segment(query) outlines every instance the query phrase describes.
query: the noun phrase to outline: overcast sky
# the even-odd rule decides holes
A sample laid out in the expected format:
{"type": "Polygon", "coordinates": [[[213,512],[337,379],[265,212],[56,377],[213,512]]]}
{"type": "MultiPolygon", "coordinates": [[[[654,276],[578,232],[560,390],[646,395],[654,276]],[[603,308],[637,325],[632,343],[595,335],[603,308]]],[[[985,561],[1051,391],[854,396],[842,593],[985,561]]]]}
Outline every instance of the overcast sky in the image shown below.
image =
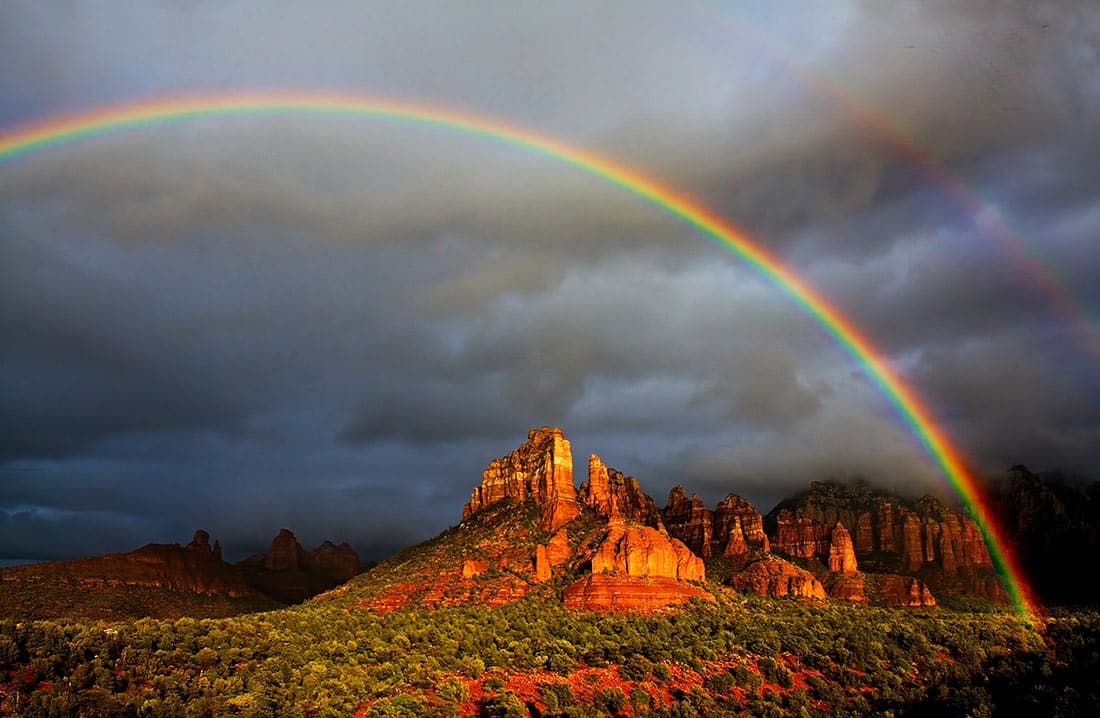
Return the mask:
{"type": "MultiPolygon", "coordinates": [[[[861,476],[898,491],[947,490],[942,474],[858,364],[777,287],[688,226],[578,169],[454,130],[348,117],[253,115],[193,120],[65,144],[0,164],[0,560],[60,558],[131,549],[149,541],[185,542],[196,527],[208,528],[234,559],[261,549],[285,526],[310,547],[329,537],[374,558],[453,525],[486,463],[522,442],[530,426],[561,425],[572,443],[579,484],[590,452],[637,478],[661,505],[676,482],[713,502],[733,490],[767,511],[784,494],[817,478],[861,476]]],[[[1100,477],[1100,5],[1084,2],[705,2],[325,3],[8,1],[0,4],[0,133],[51,116],[181,92],[287,89],[396,97],[508,120],[614,158],[696,198],[771,250],[860,327],[924,401],[976,472],[996,476],[1015,463],[1100,477]]]]}

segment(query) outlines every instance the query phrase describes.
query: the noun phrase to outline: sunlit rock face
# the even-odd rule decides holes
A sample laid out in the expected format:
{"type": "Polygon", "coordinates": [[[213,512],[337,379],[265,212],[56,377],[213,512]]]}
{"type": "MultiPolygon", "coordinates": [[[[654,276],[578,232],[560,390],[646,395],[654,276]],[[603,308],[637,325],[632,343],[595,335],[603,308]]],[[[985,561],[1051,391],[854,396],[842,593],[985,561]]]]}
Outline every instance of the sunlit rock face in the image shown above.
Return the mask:
{"type": "Polygon", "coordinates": [[[750,563],[730,578],[729,583],[732,587],[758,594],[762,596],[803,598],[810,599],[824,599],[827,595],[824,586],[813,574],[787,561],[773,555],[750,563]]]}
{"type": "Polygon", "coordinates": [[[505,499],[524,500],[533,499],[540,509],[539,526],[544,530],[553,531],[572,520],[580,511],[573,479],[573,467],[570,443],[563,435],[560,428],[543,427],[529,431],[527,442],[506,456],[491,461],[483,473],[481,483],[472,491],[470,500],[463,508],[463,520],[489,505],[505,499]]]}
{"type": "Polygon", "coordinates": [[[671,578],[633,578],[603,574],[593,574],[566,587],[563,592],[563,603],[566,608],[588,610],[645,612],[658,610],[683,603],[693,598],[713,601],[713,596],[698,586],[671,578]]]}
{"type": "Polygon", "coordinates": [[[879,574],[901,574],[913,576],[936,591],[968,594],[1003,601],[1006,596],[992,569],[992,562],[975,521],[929,496],[916,501],[906,501],[866,486],[848,486],[816,481],[804,495],[783,502],[765,518],[773,533],[772,548],[778,553],[797,558],[816,559],[832,571],[854,571],[855,562],[861,571],[879,574]],[[838,524],[848,535],[848,542],[836,534],[838,524]],[[847,556],[846,543],[851,543],[851,556],[847,556]]]}
{"type": "Polygon", "coordinates": [[[580,493],[583,503],[600,515],[607,517],[618,516],[636,521],[645,525],[663,530],[661,517],[653,499],[642,491],[636,479],[632,476],[626,476],[621,472],[606,466],[598,455],[592,454],[589,459],[588,480],[581,485],[580,493]]]}
{"type": "Polygon", "coordinates": [[[701,558],[692,553],[682,542],[666,537],[654,529],[642,526],[629,526],[613,523],[607,536],[592,559],[592,572],[638,577],[671,578],[690,581],[704,581],[704,567],[701,558]]]}
{"type": "Polygon", "coordinates": [[[857,572],[857,562],[851,538],[849,533],[839,521],[833,528],[830,544],[828,566],[830,571],[848,575],[857,572]]]}
{"type": "Polygon", "coordinates": [[[653,610],[689,600],[694,597],[710,599],[710,594],[688,581],[702,582],[705,577],[703,561],[681,542],[651,527],[633,524],[616,515],[609,520],[608,533],[591,558],[592,574],[576,581],[565,589],[563,597],[566,607],[596,610],[653,610]]]}
{"type": "Polygon", "coordinates": [[[719,552],[728,557],[745,553],[751,549],[770,551],[770,542],[764,531],[762,516],[748,500],[731,493],[726,496],[715,508],[712,515],[713,521],[712,539],[719,552]]]}
{"type": "Polygon", "coordinates": [[[928,587],[921,581],[913,577],[893,574],[881,574],[873,577],[879,591],[886,605],[911,607],[934,606],[936,601],[928,587]]]}

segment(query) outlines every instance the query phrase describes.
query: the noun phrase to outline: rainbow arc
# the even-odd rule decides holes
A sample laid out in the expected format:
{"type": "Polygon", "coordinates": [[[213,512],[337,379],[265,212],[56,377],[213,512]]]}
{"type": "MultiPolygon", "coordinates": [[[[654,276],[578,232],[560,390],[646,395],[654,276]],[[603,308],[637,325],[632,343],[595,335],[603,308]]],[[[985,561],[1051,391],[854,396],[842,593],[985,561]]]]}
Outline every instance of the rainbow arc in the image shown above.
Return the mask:
{"type": "Polygon", "coordinates": [[[939,467],[978,526],[996,569],[1015,609],[1029,621],[1037,618],[1038,608],[985,501],[982,490],[932,414],[857,326],[768,250],[739,229],[684,194],[607,157],[518,125],[454,109],[391,99],[303,92],[176,96],[110,106],[76,114],[53,117],[0,134],[0,161],[9,161],[37,150],[135,128],[201,118],[250,114],[326,114],[375,118],[437,127],[498,141],[569,165],[616,186],[695,228],[707,239],[731,251],[762,274],[812,316],[865,370],[939,467]]]}

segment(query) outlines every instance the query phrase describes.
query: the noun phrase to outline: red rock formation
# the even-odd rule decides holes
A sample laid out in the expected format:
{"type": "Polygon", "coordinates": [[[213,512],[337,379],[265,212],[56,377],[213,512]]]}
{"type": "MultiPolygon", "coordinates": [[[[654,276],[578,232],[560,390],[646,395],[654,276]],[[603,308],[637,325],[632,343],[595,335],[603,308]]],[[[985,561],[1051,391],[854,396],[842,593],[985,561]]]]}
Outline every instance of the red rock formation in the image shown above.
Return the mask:
{"type": "Polygon", "coordinates": [[[570,544],[568,535],[564,529],[559,529],[551,538],[547,546],[547,557],[551,568],[565,565],[572,556],[572,550],[570,544]]]}
{"type": "Polygon", "coordinates": [[[650,527],[636,526],[627,526],[617,523],[612,523],[607,537],[598,549],[591,562],[593,573],[606,573],[637,577],[671,578],[683,580],[704,581],[703,561],[678,540],[668,538],[650,527]]]}
{"type": "Polygon", "coordinates": [[[827,564],[830,560],[832,528],[839,523],[851,532],[853,551],[862,571],[874,573],[903,573],[913,575],[929,583],[934,590],[967,593],[997,600],[1005,597],[992,569],[992,564],[976,524],[964,515],[956,513],[931,497],[925,497],[911,507],[896,499],[871,488],[815,483],[809,495],[797,502],[790,502],[770,516],[775,522],[776,535],[772,545],[776,551],[801,558],[816,558],[827,564]]]}
{"type": "Polygon", "coordinates": [[[900,539],[898,543],[902,569],[905,573],[914,573],[920,570],[925,561],[925,554],[923,540],[924,536],[921,519],[915,514],[906,510],[902,515],[900,525],[900,539]]]}
{"type": "Polygon", "coordinates": [[[536,552],[534,562],[534,574],[536,582],[544,582],[550,580],[552,576],[552,571],[546,546],[539,544],[536,548],[536,552]]]}
{"type": "Polygon", "coordinates": [[[876,550],[873,527],[873,518],[870,512],[863,512],[857,516],[853,539],[854,549],[857,557],[861,555],[866,556],[870,554],[876,550]]]}
{"type": "Polygon", "coordinates": [[[739,516],[733,516],[733,524],[729,527],[726,545],[723,551],[723,557],[731,558],[748,554],[750,550],[749,546],[744,537],[744,530],[739,516]]]}
{"type": "Polygon", "coordinates": [[[877,529],[876,534],[878,538],[877,550],[886,553],[897,553],[897,533],[895,527],[895,520],[898,516],[897,507],[889,502],[885,502],[880,505],[877,516],[877,529]]]}
{"type": "Polygon", "coordinates": [[[820,581],[809,572],[773,555],[763,559],[751,562],[743,569],[730,578],[729,585],[735,588],[752,592],[763,596],[825,599],[827,593],[820,581]]]}
{"type": "Polygon", "coordinates": [[[488,569],[488,562],[482,560],[466,559],[463,564],[462,571],[462,575],[463,579],[470,579],[482,573],[488,569]]]}
{"type": "Polygon", "coordinates": [[[506,456],[491,461],[483,473],[481,484],[473,490],[470,500],[463,508],[463,519],[492,504],[508,498],[519,500],[533,499],[540,507],[539,527],[552,532],[575,517],[580,511],[573,479],[571,447],[559,428],[544,427],[529,431],[527,442],[506,456]]]}
{"type": "Polygon", "coordinates": [[[53,562],[16,567],[8,570],[22,579],[32,579],[39,576],[66,576],[98,584],[158,587],[178,591],[239,597],[254,597],[260,594],[247,583],[239,570],[221,560],[209,543],[209,534],[199,529],[186,547],[178,544],[148,544],[129,553],[115,553],[93,558],[53,562]]]}
{"type": "Polygon", "coordinates": [[[777,551],[799,558],[810,558],[828,555],[831,534],[828,527],[801,512],[782,509],[776,517],[776,536],[773,545],[777,551]]]}
{"type": "Polygon", "coordinates": [[[857,573],[846,575],[842,574],[831,577],[827,591],[829,596],[836,599],[854,602],[866,602],[867,598],[865,590],[866,576],[857,573]]]}
{"type": "Polygon", "coordinates": [[[670,492],[666,506],[660,513],[669,534],[680,540],[699,556],[706,558],[712,555],[713,524],[710,512],[695,493],[689,501],[682,486],[676,486],[670,492]]]}
{"type": "Polygon", "coordinates": [[[362,568],[357,554],[346,542],[338,546],[327,540],[312,551],[306,551],[299,543],[292,531],[283,528],[272,541],[266,555],[251,557],[237,564],[242,570],[248,582],[264,593],[285,603],[298,603],[347,581],[360,572],[362,568]]]}
{"type": "Polygon", "coordinates": [[[593,453],[589,459],[588,480],[581,485],[580,493],[584,503],[602,516],[621,516],[655,528],[662,527],[660,514],[653,500],[642,491],[636,479],[604,465],[599,456],[593,453]]]}
{"type": "Polygon", "coordinates": [[[764,531],[762,517],[748,500],[734,494],[729,494],[714,508],[712,538],[724,555],[729,556],[744,554],[750,549],[766,551],[770,549],[769,540],[764,531]]]}
{"type": "Polygon", "coordinates": [[[857,563],[850,535],[842,524],[838,522],[834,527],[830,543],[828,564],[830,572],[836,572],[848,575],[856,573],[857,569],[857,563]]]}
{"type": "Polygon", "coordinates": [[[562,566],[573,556],[566,531],[564,528],[557,531],[546,545],[537,544],[534,562],[535,581],[542,582],[549,580],[552,576],[554,568],[562,566]]]}
{"type": "Polygon", "coordinates": [[[879,574],[874,577],[877,583],[879,591],[883,599],[888,605],[914,607],[935,605],[936,601],[928,588],[924,583],[913,577],[890,574],[879,574]]]}
{"type": "Polygon", "coordinates": [[[655,611],[696,598],[713,601],[713,596],[698,586],[671,578],[634,578],[604,574],[593,574],[568,585],[563,592],[564,607],[571,609],[644,612],[655,611]]]}
{"type": "Polygon", "coordinates": [[[704,581],[703,561],[679,541],[671,538],[648,526],[628,525],[620,516],[609,521],[609,533],[591,557],[592,575],[578,580],[565,589],[564,598],[566,607],[596,610],[650,610],[685,601],[693,597],[711,597],[707,592],[686,581],[704,581]]]}
{"type": "Polygon", "coordinates": [[[265,568],[270,571],[297,571],[305,562],[304,551],[297,541],[295,536],[290,530],[283,528],[272,541],[265,557],[265,568]]]}

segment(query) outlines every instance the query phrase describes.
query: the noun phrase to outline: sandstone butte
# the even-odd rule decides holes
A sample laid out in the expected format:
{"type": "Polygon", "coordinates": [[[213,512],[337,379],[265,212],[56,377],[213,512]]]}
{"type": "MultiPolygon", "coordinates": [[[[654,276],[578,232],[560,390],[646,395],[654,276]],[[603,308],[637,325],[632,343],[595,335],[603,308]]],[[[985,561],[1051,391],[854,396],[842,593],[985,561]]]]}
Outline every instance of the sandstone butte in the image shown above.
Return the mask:
{"type": "Polygon", "coordinates": [[[573,465],[570,445],[559,428],[544,427],[529,431],[527,442],[506,456],[491,461],[483,473],[481,484],[473,490],[470,500],[463,508],[463,519],[487,506],[507,498],[522,501],[531,497],[540,508],[539,527],[552,532],[579,514],[580,508],[577,502],[577,492],[573,482],[573,465]]]}
{"type": "Polygon", "coordinates": [[[589,476],[579,493],[574,485],[571,446],[559,428],[544,427],[530,430],[527,442],[507,455],[489,462],[463,511],[463,520],[498,502],[533,500],[539,509],[538,528],[553,534],[549,542],[534,547],[530,570],[532,583],[543,582],[552,578],[555,569],[569,563],[588,564],[592,573],[564,588],[565,606],[593,609],[654,610],[695,597],[712,598],[708,592],[690,582],[704,581],[703,561],[679,541],[647,523],[660,525],[660,516],[652,500],[641,491],[636,480],[603,465],[597,455],[589,458],[589,476]],[[582,512],[582,504],[607,521],[608,531],[599,544],[587,546],[573,553],[565,527],[582,512]]]}

